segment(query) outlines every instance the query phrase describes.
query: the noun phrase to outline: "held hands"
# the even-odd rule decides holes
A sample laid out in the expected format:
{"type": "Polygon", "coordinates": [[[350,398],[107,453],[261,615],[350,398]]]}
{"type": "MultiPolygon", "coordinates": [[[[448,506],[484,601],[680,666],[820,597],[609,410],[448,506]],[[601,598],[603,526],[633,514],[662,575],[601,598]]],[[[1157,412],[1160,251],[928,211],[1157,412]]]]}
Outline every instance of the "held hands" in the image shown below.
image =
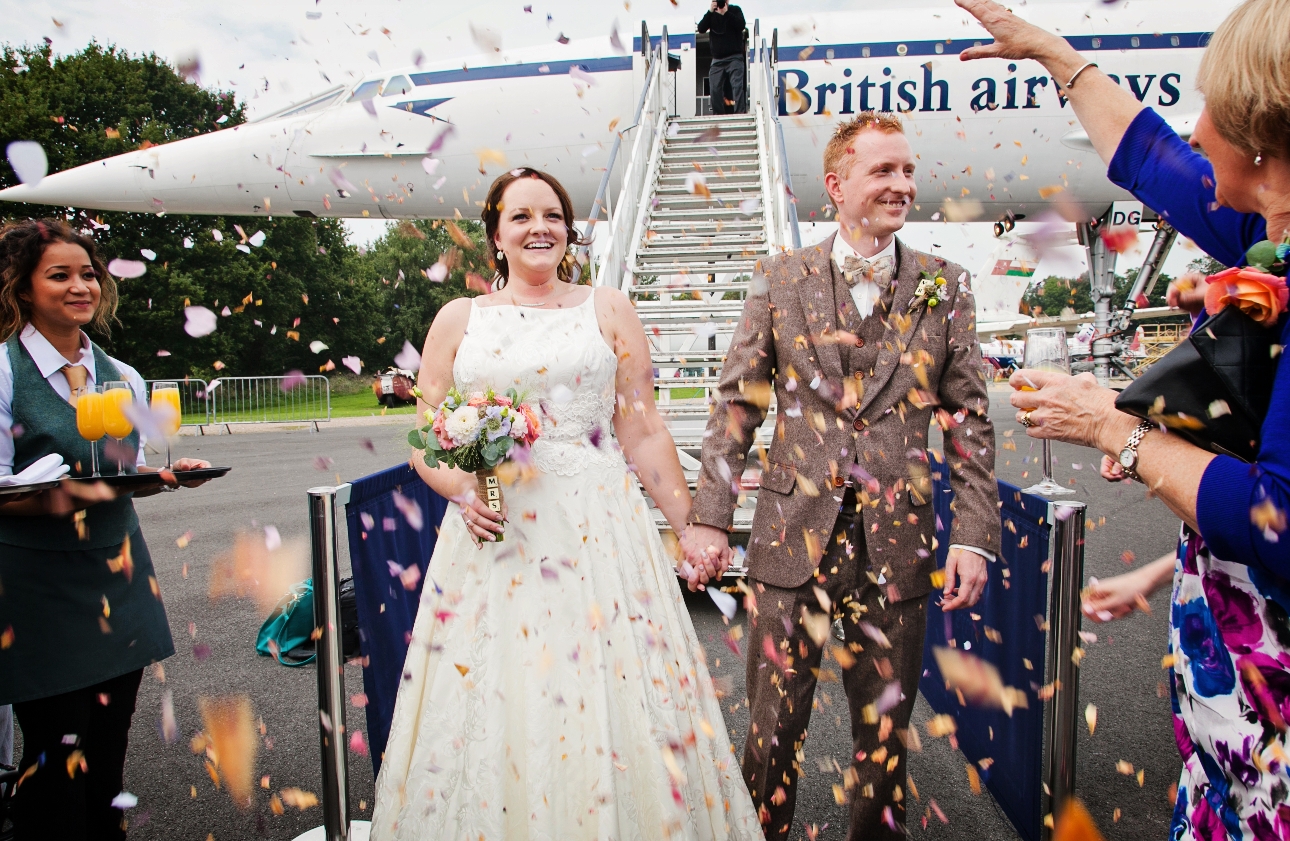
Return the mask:
{"type": "Polygon", "coordinates": [[[944,569],[945,580],[940,608],[945,612],[973,606],[979,601],[988,580],[987,561],[983,556],[969,550],[954,546],[949,551],[946,565],[944,569]]]}
{"type": "Polygon", "coordinates": [[[710,581],[719,580],[729,566],[732,555],[728,535],[724,530],[699,524],[690,524],[684,530],[680,538],[684,566],[680,570],[686,579],[689,591],[703,590],[710,581]]]}

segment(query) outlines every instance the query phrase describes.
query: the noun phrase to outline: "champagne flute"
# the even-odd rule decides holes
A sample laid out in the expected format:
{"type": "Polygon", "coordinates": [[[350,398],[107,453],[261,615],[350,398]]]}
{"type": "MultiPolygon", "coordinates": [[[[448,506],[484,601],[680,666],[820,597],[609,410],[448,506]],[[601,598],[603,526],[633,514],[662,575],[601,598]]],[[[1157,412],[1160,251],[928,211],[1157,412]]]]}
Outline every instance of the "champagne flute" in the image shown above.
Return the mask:
{"type": "Polygon", "coordinates": [[[133,423],[124,411],[125,405],[133,402],[134,394],[129,383],[122,381],[110,381],[103,384],[103,417],[105,433],[118,442],[118,474],[125,473],[119,452],[123,447],[123,441],[134,429],[133,423]]]}
{"type": "Polygon", "coordinates": [[[172,469],[173,465],[171,457],[171,439],[178,434],[182,420],[179,386],[177,382],[167,381],[153,382],[150,406],[157,423],[166,437],[166,469],[172,469]]]}
{"type": "MultiPolygon", "coordinates": [[[[1066,332],[1063,328],[1041,328],[1027,330],[1023,361],[1023,369],[1070,373],[1070,363],[1066,332]]],[[[1049,496],[1075,494],[1074,490],[1063,487],[1053,479],[1051,439],[1042,440],[1043,473],[1041,481],[1023,492],[1049,496]]],[[[1034,387],[1022,385],[1021,391],[1035,391],[1034,387]]]]}
{"type": "Polygon", "coordinates": [[[103,413],[104,400],[102,387],[87,385],[76,389],[76,418],[78,432],[82,438],[91,444],[92,478],[101,477],[96,444],[106,435],[103,413]]]}

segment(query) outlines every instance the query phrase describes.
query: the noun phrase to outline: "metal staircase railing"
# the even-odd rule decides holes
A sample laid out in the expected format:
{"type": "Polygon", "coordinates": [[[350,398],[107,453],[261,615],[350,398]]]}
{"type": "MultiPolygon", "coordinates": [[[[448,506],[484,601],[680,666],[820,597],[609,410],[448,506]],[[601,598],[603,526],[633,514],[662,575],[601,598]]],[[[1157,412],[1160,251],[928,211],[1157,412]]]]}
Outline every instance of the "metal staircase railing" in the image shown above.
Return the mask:
{"type": "MultiPolygon", "coordinates": [[[[782,250],[801,246],[778,107],[777,33],[768,45],[755,22],[747,114],[671,118],[668,112],[674,83],[667,65],[667,34],[653,47],[644,28],[641,43],[649,60],[635,124],[622,132],[614,145],[590,221],[611,208],[607,243],[598,251],[595,284],[618,287],[632,299],[650,340],[659,406],[679,449],[682,465],[692,486],[697,475],[702,438],[715,388],[757,261],[782,250]],[[628,131],[636,131],[625,166],[617,157],[628,131]],[[616,180],[615,163],[623,174],[616,180]]],[[[740,480],[745,493],[735,517],[735,531],[749,530],[758,477],[750,475],[740,480]]],[[[768,445],[774,422],[773,410],[757,436],[762,446],[768,445]]],[[[654,511],[657,524],[665,528],[660,512],[654,511]]]]}
{"type": "MultiPolygon", "coordinates": [[[[628,130],[636,132],[616,203],[611,216],[608,246],[601,256],[593,284],[624,288],[624,277],[631,271],[630,259],[643,224],[652,188],[651,162],[656,168],[656,157],[668,120],[668,105],[671,101],[672,80],[668,70],[667,52],[668,34],[664,26],[659,46],[646,48],[648,59],[645,82],[633,126],[620,132],[615,144],[593,208],[591,224],[609,200],[609,188],[619,147],[628,130]]],[[[645,45],[649,45],[648,32],[644,31],[645,45]]]]}

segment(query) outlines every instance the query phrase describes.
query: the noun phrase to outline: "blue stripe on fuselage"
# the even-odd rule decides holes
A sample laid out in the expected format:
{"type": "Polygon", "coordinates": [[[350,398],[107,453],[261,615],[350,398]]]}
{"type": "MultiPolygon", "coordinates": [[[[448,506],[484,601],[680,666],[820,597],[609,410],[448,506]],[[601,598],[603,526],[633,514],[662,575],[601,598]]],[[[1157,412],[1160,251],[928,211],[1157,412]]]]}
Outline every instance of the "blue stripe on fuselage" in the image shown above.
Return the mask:
{"type": "MultiPolygon", "coordinates": [[[[566,75],[575,66],[589,73],[631,71],[634,59],[630,55],[578,60],[570,60],[477,67],[457,70],[431,71],[410,74],[413,84],[418,87],[455,82],[566,75]]],[[[901,57],[900,48],[906,49],[903,57],[952,55],[971,45],[993,43],[989,40],[961,39],[942,39],[839,44],[814,44],[809,47],[783,46],[779,48],[781,62],[834,60],[841,59],[901,57]],[[808,47],[812,51],[803,57],[808,47]]],[[[1095,36],[1069,36],[1065,39],[1076,49],[1082,52],[1186,49],[1204,48],[1212,34],[1207,32],[1123,34],[1095,36]]],[[[695,44],[695,35],[669,35],[669,49],[695,44]]],[[[633,51],[639,51],[641,39],[637,36],[633,41],[633,51]]],[[[651,36],[651,44],[657,46],[661,36],[651,36]]]]}
{"type": "MultiPolygon", "coordinates": [[[[807,46],[779,46],[781,62],[830,60],[829,51],[833,52],[832,59],[898,57],[903,56],[898,50],[902,45],[906,50],[904,56],[929,56],[956,53],[973,45],[994,43],[989,39],[942,39],[839,44],[815,44],[807,46]],[[809,48],[813,48],[808,56],[800,57],[809,48]]],[[[1078,51],[1187,49],[1204,48],[1212,32],[1189,32],[1184,33],[1121,34],[1094,36],[1067,36],[1066,40],[1078,51]]],[[[695,35],[669,35],[669,49],[695,44],[695,35]]],[[[638,52],[642,46],[640,36],[633,39],[633,51],[638,52]]],[[[661,41],[661,36],[650,36],[651,46],[656,47],[661,41]]]]}
{"type": "Polygon", "coordinates": [[[457,82],[541,76],[554,76],[567,75],[572,67],[576,66],[586,72],[592,73],[630,71],[633,65],[632,56],[616,56],[596,59],[569,60],[480,67],[459,70],[431,71],[411,74],[413,85],[420,86],[457,82]]]}

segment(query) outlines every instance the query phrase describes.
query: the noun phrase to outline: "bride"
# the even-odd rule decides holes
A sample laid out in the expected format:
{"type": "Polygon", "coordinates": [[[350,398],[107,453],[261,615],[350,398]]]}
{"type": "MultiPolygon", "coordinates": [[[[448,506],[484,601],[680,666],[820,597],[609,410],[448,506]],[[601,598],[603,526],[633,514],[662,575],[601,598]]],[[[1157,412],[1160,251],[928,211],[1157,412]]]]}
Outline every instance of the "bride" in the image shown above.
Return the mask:
{"type": "MultiPolygon", "coordinates": [[[[670,564],[636,480],[643,484],[677,534],[683,534],[691,500],[671,437],[656,412],[649,344],[629,300],[618,290],[573,285],[567,247],[577,239],[569,196],[553,176],[523,167],[498,177],[486,198],[483,220],[504,287],[488,296],[453,301],[442,308],[427,335],[420,374],[421,411],[438,404],[452,384],[463,392],[513,387],[543,411],[541,437],[532,448],[529,477],[505,488],[507,515],[503,521],[474,496],[475,476],[455,469],[430,469],[416,452],[412,464],[434,491],[452,500],[432,559],[403,674],[376,795],[372,839],[759,839],[763,835],[725,731],[721,708],[670,564]]],[[[726,560],[694,556],[691,589],[714,575],[726,560]]]]}

